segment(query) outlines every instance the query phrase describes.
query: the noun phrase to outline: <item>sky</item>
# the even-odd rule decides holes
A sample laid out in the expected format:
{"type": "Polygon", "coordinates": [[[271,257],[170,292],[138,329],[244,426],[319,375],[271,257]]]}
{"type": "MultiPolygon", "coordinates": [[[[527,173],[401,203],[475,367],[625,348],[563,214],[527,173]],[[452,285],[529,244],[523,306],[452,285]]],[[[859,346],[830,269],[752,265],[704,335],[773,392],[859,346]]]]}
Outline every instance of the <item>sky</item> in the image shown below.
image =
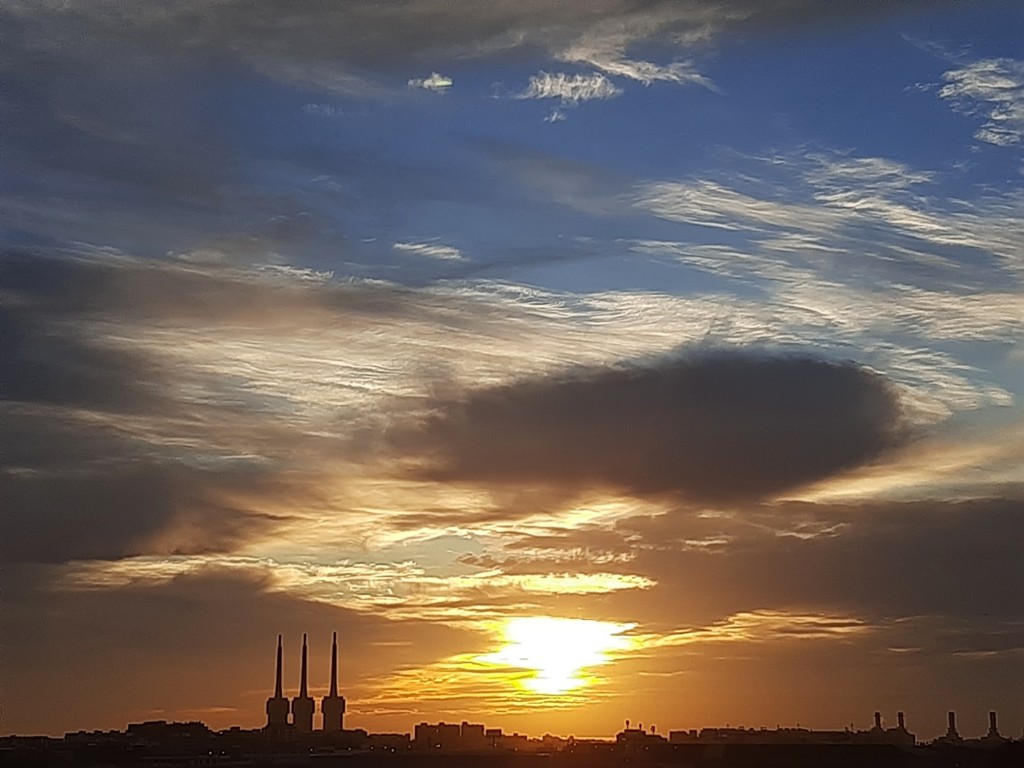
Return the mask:
{"type": "Polygon", "coordinates": [[[159,719],[261,727],[278,633],[284,636],[285,696],[296,694],[301,634],[309,633],[312,695],[326,692],[331,632],[338,631],[347,727],[404,732],[420,721],[468,721],[539,735],[613,736],[626,719],[665,731],[723,725],[869,728],[875,709],[927,739],[945,732],[945,712],[957,710],[962,735],[983,735],[993,709],[1006,736],[1024,733],[1024,10],[1017,2],[474,0],[207,1],[7,0],[0,8],[0,238],[0,734],[56,733],[159,719]]]}

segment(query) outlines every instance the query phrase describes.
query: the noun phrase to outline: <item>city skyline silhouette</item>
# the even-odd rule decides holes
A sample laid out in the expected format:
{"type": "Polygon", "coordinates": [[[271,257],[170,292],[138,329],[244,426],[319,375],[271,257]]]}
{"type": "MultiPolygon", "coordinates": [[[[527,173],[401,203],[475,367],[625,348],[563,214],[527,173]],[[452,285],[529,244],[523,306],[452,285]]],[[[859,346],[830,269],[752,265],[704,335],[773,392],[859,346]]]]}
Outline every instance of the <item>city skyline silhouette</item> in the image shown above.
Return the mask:
{"type": "Polygon", "coordinates": [[[740,764],[744,746],[837,750],[854,761],[982,761],[1013,753],[1024,728],[1024,44],[1024,4],[1010,0],[387,0],[165,0],[146,2],[3,0],[0,16],[0,739],[33,759],[168,764],[208,761],[373,758],[393,749],[496,753],[601,768],[636,755],[699,767],[721,748],[740,764]]]}
{"type": "Polygon", "coordinates": [[[407,767],[442,765],[484,765],[539,766],[712,765],[720,767],[751,765],[914,766],[918,768],[997,768],[1017,765],[1024,754],[1024,738],[1016,740],[1001,735],[995,710],[988,713],[988,732],[982,737],[961,736],[954,711],[948,712],[946,733],[925,743],[908,728],[904,711],[896,712],[896,726],[886,727],[882,712],[874,711],[872,727],[865,729],[818,730],[799,726],[770,728],[708,727],[663,731],[626,720],[622,729],[609,738],[564,737],[547,733],[539,738],[479,722],[419,722],[407,732],[374,733],[362,728],[345,728],[346,699],[338,694],[338,641],[333,632],[329,662],[331,681],[318,706],[308,687],[309,645],[307,632],[302,634],[297,695],[290,699],[285,695],[283,634],[277,636],[272,695],[265,700],[266,723],[262,728],[213,730],[200,721],[178,722],[159,720],[131,723],[123,730],[67,732],[61,739],[38,736],[0,736],[0,762],[22,765],[203,765],[263,766],[268,765],[401,765],[407,767]]]}

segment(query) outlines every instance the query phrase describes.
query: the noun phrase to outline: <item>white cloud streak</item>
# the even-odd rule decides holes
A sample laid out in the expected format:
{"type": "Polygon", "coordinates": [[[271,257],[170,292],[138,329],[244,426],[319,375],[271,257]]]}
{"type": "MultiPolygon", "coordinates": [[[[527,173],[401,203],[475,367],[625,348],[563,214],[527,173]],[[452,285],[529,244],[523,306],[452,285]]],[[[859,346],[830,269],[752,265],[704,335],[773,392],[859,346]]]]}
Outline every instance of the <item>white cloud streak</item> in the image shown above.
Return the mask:
{"type": "Polygon", "coordinates": [[[680,85],[693,84],[712,90],[718,90],[713,82],[699,72],[690,61],[674,61],[665,65],[643,60],[630,59],[623,53],[629,41],[618,36],[614,36],[609,39],[597,39],[587,37],[561,51],[557,58],[569,63],[587,64],[611,76],[626,78],[639,82],[646,86],[656,82],[666,82],[680,85]]]}
{"type": "Polygon", "coordinates": [[[464,259],[464,257],[460,250],[454,247],[432,243],[404,242],[397,242],[392,245],[395,250],[402,252],[433,259],[455,261],[464,259]]]}
{"type": "Polygon", "coordinates": [[[943,76],[946,83],[939,91],[939,96],[952,102],[956,109],[969,115],[982,115],[985,121],[973,136],[980,141],[997,146],[1011,146],[1024,142],[1024,61],[1005,58],[979,60],[961,68],[948,71],[943,76]]]}
{"type": "Polygon", "coordinates": [[[66,567],[58,584],[60,590],[114,589],[132,585],[153,585],[167,582],[186,574],[232,571],[260,575],[272,590],[301,596],[308,599],[373,613],[385,608],[395,618],[428,618],[482,620],[501,617],[504,613],[495,604],[510,599],[521,601],[532,596],[557,595],[590,595],[637,589],[650,589],[657,583],[643,576],[617,573],[531,573],[511,574],[495,569],[455,575],[434,573],[411,561],[381,563],[344,561],[330,563],[288,562],[249,556],[178,556],[169,558],[137,557],[114,561],[92,561],[76,563],[66,567]]]}
{"type": "Polygon", "coordinates": [[[570,75],[565,73],[551,73],[542,71],[536,75],[532,76],[526,89],[513,96],[518,99],[558,99],[564,104],[575,104],[583,101],[611,99],[622,94],[623,90],[604,75],[599,73],[570,75]]]}
{"type": "Polygon", "coordinates": [[[444,91],[453,86],[453,79],[437,72],[433,72],[425,78],[417,78],[409,79],[407,83],[408,87],[421,89],[439,93],[444,91]]]}

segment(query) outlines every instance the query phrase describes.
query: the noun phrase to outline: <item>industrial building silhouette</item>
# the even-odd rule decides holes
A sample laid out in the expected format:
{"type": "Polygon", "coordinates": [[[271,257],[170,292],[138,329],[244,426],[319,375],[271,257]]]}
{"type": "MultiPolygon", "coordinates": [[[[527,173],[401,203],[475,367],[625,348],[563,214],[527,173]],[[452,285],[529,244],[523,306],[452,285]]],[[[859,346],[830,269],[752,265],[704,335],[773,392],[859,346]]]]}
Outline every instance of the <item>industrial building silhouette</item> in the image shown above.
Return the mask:
{"type": "Polygon", "coordinates": [[[312,766],[348,768],[620,768],[750,768],[756,766],[803,768],[1017,768],[1024,765],[1024,740],[1009,739],[999,734],[995,711],[990,712],[988,734],[979,738],[965,738],[958,733],[955,713],[949,712],[946,734],[922,744],[908,728],[903,712],[897,712],[896,727],[885,727],[879,711],[870,729],[816,730],[798,727],[763,728],[723,727],[668,731],[667,737],[653,726],[630,727],[629,719],[614,739],[562,737],[546,734],[540,739],[475,723],[417,723],[413,733],[369,733],[362,728],[345,729],[346,699],[338,694],[338,643],[336,632],[332,635],[330,685],[320,701],[321,728],[313,730],[317,706],[308,688],[309,650],[307,636],[303,634],[299,688],[294,698],[285,698],[283,683],[283,637],[278,634],[274,692],[266,701],[266,726],[250,730],[235,726],[216,733],[200,722],[149,721],[129,724],[126,731],[82,731],[66,733],[63,738],[0,736],[0,765],[52,766],[146,766],[150,768],[195,768],[201,766],[312,766]]]}
{"type": "MultiPolygon", "coordinates": [[[[274,694],[266,700],[267,723],[262,730],[267,735],[294,739],[321,732],[330,744],[345,744],[348,749],[379,748],[390,753],[407,751],[476,752],[510,751],[515,752],[557,751],[585,748],[586,740],[564,739],[548,735],[541,739],[532,739],[518,733],[508,734],[499,729],[464,721],[460,724],[440,722],[435,724],[421,722],[415,726],[414,734],[369,734],[361,729],[345,731],[346,699],[338,693],[338,643],[336,631],[332,636],[329,688],[320,701],[321,727],[316,733],[313,728],[317,704],[308,691],[308,642],[306,633],[302,638],[299,690],[295,697],[288,699],[283,692],[283,636],[278,634],[274,694]]],[[[867,730],[844,729],[838,731],[780,727],[774,729],[715,727],[659,734],[653,726],[647,731],[642,726],[631,728],[629,720],[612,744],[627,750],[643,750],[702,745],[797,746],[885,746],[910,750],[919,745],[916,735],[907,729],[904,713],[899,711],[896,727],[884,728],[881,712],[874,712],[873,727],[867,730]]],[[[984,738],[964,739],[957,731],[955,713],[949,711],[947,733],[931,742],[935,746],[996,748],[1010,741],[999,734],[995,711],[989,714],[989,731],[984,738]]]]}
{"type": "MultiPolygon", "coordinates": [[[[291,730],[297,733],[312,733],[316,701],[308,694],[308,652],[307,637],[304,632],[302,644],[299,694],[289,701],[283,694],[282,668],[283,646],[282,635],[278,635],[274,696],[268,698],[266,704],[267,721],[265,729],[268,733],[279,733],[291,730]]],[[[332,640],[330,685],[327,693],[321,700],[322,730],[326,732],[340,732],[344,730],[345,698],[338,694],[337,633],[333,632],[332,640]]]]}

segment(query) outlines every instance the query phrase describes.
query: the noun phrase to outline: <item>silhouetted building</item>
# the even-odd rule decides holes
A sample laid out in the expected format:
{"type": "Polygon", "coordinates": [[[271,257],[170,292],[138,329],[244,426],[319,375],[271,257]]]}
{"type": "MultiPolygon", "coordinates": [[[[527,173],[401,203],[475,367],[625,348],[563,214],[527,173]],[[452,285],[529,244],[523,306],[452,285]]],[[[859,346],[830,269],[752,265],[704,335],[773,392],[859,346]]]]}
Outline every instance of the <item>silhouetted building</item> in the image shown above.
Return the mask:
{"type": "Polygon", "coordinates": [[[267,723],[266,730],[281,730],[287,727],[290,709],[289,701],[283,696],[282,687],[282,636],[279,634],[277,646],[275,688],[274,695],[267,699],[266,705],[267,723]]]}
{"type": "Polygon", "coordinates": [[[882,724],[882,717],[880,712],[874,712],[874,727],[869,731],[856,733],[857,737],[856,741],[860,743],[888,744],[903,747],[913,747],[916,743],[916,738],[914,734],[908,732],[905,727],[904,712],[897,712],[897,727],[885,729],[882,724]]]}
{"type": "Polygon", "coordinates": [[[997,715],[995,711],[989,711],[989,730],[986,738],[1002,739],[998,731],[997,724],[997,715]]]}
{"type": "Polygon", "coordinates": [[[651,726],[650,732],[646,732],[641,724],[636,728],[629,728],[629,721],[626,721],[626,727],[616,735],[616,743],[623,746],[643,748],[655,744],[665,743],[667,741],[664,737],[657,734],[655,726],[651,726]]]}
{"type": "Polygon", "coordinates": [[[488,747],[488,741],[485,734],[485,728],[483,724],[473,724],[463,721],[460,727],[460,745],[462,749],[471,750],[481,750],[488,747]]]}
{"type": "MultiPolygon", "coordinates": [[[[897,714],[898,727],[886,729],[883,726],[881,712],[874,712],[874,726],[868,730],[813,730],[801,727],[768,729],[764,728],[704,728],[699,731],[670,731],[669,742],[675,744],[699,743],[710,744],[786,745],[885,745],[900,747],[913,747],[916,743],[916,736],[906,730],[902,711],[897,714]]],[[[637,740],[643,735],[642,730],[628,728],[617,738],[637,740]]],[[[652,735],[644,737],[650,741],[652,735]]]]}
{"type": "Polygon", "coordinates": [[[308,694],[307,678],[308,658],[306,634],[304,632],[301,659],[300,687],[299,694],[292,701],[292,709],[293,725],[298,733],[311,733],[313,729],[313,717],[315,709],[315,702],[308,694]]]}
{"type": "Polygon", "coordinates": [[[1000,735],[997,725],[997,715],[995,711],[989,711],[989,728],[986,736],[977,742],[982,746],[987,747],[997,747],[1010,740],[1000,735]]]}
{"type": "Polygon", "coordinates": [[[962,739],[957,730],[956,725],[956,717],[955,712],[951,711],[948,714],[948,725],[946,734],[939,740],[952,744],[958,744],[962,742],[962,739]]]}
{"type": "Polygon", "coordinates": [[[459,748],[461,741],[461,727],[456,724],[447,724],[442,721],[436,724],[420,723],[415,726],[413,744],[417,749],[438,750],[447,751],[459,748]]]}
{"type": "Polygon", "coordinates": [[[344,730],[343,720],[346,709],[346,702],[344,697],[338,695],[337,688],[337,633],[335,632],[332,637],[331,665],[330,682],[328,692],[321,701],[321,710],[323,718],[323,731],[328,732],[339,732],[344,730]]]}
{"type": "Polygon", "coordinates": [[[366,748],[375,751],[397,753],[404,753],[409,751],[411,747],[411,739],[409,733],[373,733],[367,735],[364,742],[366,748]]]}
{"type": "Polygon", "coordinates": [[[155,742],[165,742],[173,740],[197,740],[209,738],[213,733],[205,724],[199,721],[179,722],[168,722],[164,720],[154,720],[137,723],[128,723],[125,733],[129,737],[155,742]]]}
{"type": "Polygon", "coordinates": [[[668,737],[669,742],[674,744],[687,743],[692,743],[698,741],[698,731],[695,729],[690,729],[688,730],[678,730],[670,731],[668,737]]]}

